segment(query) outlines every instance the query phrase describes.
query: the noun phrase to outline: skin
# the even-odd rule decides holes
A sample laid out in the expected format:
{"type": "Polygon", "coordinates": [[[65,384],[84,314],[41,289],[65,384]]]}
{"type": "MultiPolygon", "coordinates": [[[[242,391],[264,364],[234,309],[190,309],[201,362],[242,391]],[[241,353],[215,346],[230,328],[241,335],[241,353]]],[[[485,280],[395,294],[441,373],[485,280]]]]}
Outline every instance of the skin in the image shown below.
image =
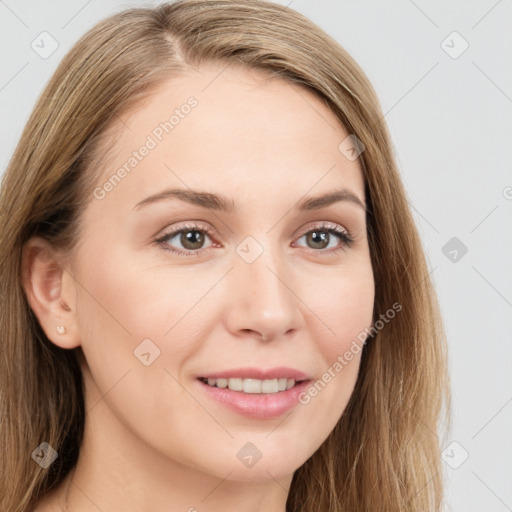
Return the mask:
{"type": "Polygon", "coordinates": [[[210,511],[284,511],[293,472],[315,452],[338,422],[354,389],[360,362],[360,353],[307,405],[299,404],[276,420],[246,418],[207,397],[195,378],[198,374],[243,366],[271,367],[290,366],[318,379],[372,321],[374,283],[363,208],[348,200],[314,211],[298,213],[292,209],[302,199],[346,187],[364,203],[364,182],[359,160],[349,161],[337,147],[349,134],[324,103],[302,86],[279,79],[267,80],[261,71],[203,65],[166,82],[135,110],[122,116],[126,126],[114,147],[112,166],[98,178],[99,187],[141,146],[154,128],[193,95],[199,103],[132,171],[101,200],[92,198],[82,216],[83,229],[77,250],[65,260],[58,259],[44,241],[33,237],[24,250],[25,286],[31,305],[50,341],[65,349],[81,346],[85,357],[81,364],[86,388],[85,436],[77,465],[60,487],[39,504],[37,511],[210,511]],[[234,215],[172,199],[133,209],[138,202],[167,188],[191,189],[225,195],[238,205],[234,215]],[[187,247],[178,235],[167,239],[168,247],[199,254],[181,257],[154,242],[168,230],[193,221],[212,229],[214,235],[187,247]],[[325,234],[328,248],[306,234],[326,221],[348,231],[355,241],[348,249],[336,235],[325,234]],[[143,365],[132,352],[147,337],[162,351],[150,366],[143,365]],[[264,252],[249,264],[235,250],[248,235],[258,241],[264,252]],[[249,441],[263,454],[252,468],[242,464],[235,454],[249,441]],[[66,334],[55,332],[58,325],[66,326],[66,334]]]}

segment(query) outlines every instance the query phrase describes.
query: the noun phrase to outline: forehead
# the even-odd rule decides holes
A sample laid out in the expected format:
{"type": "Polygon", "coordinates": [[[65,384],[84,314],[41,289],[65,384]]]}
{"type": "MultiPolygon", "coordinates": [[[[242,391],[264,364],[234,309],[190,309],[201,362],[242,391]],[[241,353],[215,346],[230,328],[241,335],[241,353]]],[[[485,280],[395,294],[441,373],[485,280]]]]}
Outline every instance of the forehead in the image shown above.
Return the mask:
{"type": "Polygon", "coordinates": [[[112,156],[98,183],[100,187],[111,181],[108,193],[109,203],[129,202],[132,206],[149,194],[157,192],[165,186],[175,186],[205,189],[227,195],[232,191],[248,199],[266,192],[269,196],[298,195],[297,200],[309,190],[316,193],[335,187],[348,186],[364,201],[364,182],[359,162],[348,160],[339,147],[349,134],[325,102],[304,86],[276,77],[270,78],[267,72],[230,66],[211,65],[189,70],[161,84],[134,108],[120,115],[116,138],[110,148],[112,156]]]}

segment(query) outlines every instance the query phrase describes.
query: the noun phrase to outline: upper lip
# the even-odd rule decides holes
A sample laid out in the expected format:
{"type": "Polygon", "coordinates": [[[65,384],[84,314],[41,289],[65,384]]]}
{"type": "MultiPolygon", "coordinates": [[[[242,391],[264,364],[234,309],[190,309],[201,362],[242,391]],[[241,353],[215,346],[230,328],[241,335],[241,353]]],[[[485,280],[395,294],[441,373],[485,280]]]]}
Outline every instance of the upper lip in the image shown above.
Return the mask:
{"type": "Polygon", "coordinates": [[[249,378],[263,380],[269,380],[281,378],[294,379],[295,381],[310,380],[310,377],[305,373],[295,369],[287,367],[276,367],[267,369],[252,367],[246,367],[242,368],[235,368],[227,370],[215,372],[211,372],[197,376],[200,378],[249,378]]]}

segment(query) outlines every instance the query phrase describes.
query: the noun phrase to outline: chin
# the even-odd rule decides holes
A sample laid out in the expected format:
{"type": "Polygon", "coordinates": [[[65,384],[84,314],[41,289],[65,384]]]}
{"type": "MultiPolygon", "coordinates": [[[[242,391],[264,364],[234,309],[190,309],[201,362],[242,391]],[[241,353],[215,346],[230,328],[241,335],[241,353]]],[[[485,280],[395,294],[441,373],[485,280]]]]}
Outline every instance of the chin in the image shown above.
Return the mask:
{"type": "Polygon", "coordinates": [[[237,482],[265,482],[292,477],[294,472],[307,460],[307,457],[302,458],[298,458],[295,451],[292,458],[288,452],[270,453],[266,456],[263,453],[258,460],[254,459],[245,462],[237,457],[236,452],[233,457],[230,450],[226,455],[207,460],[203,460],[200,465],[194,465],[197,469],[221,479],[237,482]]]}
{"type": "Polygon", "coordinates": [[[250,482],[252,483],[274,481],[293,476],[293,474],[298,467],[292,466],[288,464],[276,467],[275,464],[269,463],[264,464],[262,460],[261,460],[250,468],[232,468],[227,480],[239,482],[250,482]]]}

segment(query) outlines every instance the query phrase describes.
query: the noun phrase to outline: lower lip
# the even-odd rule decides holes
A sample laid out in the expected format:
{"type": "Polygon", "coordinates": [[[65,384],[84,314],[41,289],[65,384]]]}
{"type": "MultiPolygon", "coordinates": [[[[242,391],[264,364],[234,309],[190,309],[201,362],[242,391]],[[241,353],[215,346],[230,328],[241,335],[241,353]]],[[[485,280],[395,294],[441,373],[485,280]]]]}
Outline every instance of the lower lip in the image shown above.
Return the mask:
{"type": "Polygon", "coordinates": [[[270,419],[279,417],[297,405],[299,396],[309,385],[311,381],[303,381],[298,383],[288,390],[275,393],[263,394],[253,394],[230,390],[229,388],[219,388],[211,386],[197,379],[197,381],[207,395],[232,410],[242,415],[256,419],[270,419]]]}

